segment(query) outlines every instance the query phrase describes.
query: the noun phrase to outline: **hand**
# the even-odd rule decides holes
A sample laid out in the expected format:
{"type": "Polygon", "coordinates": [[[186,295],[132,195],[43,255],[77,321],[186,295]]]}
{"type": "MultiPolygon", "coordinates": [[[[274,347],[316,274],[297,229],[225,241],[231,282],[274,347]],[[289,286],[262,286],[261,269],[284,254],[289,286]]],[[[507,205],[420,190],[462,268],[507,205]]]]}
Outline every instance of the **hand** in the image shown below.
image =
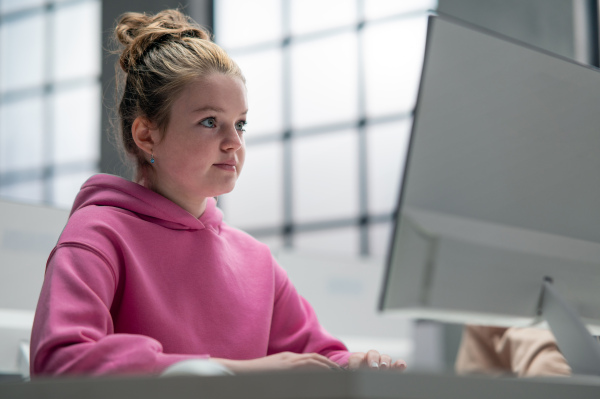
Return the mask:
{"type": "Polygon", "coordinates": [[[366,353],[358,352],[351,354],[348,364],[348,369],[353,370],[362,368],[379,369],[383,370],[388,369],[392,369],[402,371],[406,369],[406,362],[399,360],[393,362],[390,356],[382,354],[375,350],[371,350],[366,353]]]}
{"type": "Polygon", "coordinates": [[[211,360],[218,362],[230,369],[235,373],[254,372],[297,369],[306,370],[341,370],[340,366],[326,357],[315,353],[303,353],[301,354],[289,352],[282,352],[276,354],[260,358],[248,360],[236,360],[213,358],[211,360]]]}

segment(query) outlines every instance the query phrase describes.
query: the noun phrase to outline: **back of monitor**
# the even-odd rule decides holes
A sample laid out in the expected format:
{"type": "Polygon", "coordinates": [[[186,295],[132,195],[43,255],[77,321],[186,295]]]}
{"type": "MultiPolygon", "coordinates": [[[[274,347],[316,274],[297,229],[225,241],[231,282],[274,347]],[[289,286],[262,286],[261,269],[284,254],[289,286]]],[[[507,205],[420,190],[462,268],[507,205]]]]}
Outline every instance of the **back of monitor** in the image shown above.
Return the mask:
{"type": "Polygon", "coordinates": [[[66,223],[68,216],[68,211],[51,207],[3,201],[0,201],[0,373],[17,374],[23,366],[19,364],[19,358],[23,361],[23,354],[28,345],[33,318],[44,276],[46,261],[66,223]]]}
{"type": "Polygon", "coordinates": [[[448,321],[498,325],[526,325],[536,322],[544,278],[551,277],[557,290],[576,310],[592,330],[600,324],[600,160],[597,153],[600,148],[600,75],[598,71],[448,19],[431,16],[424,66],[392,246],[380,308],[386,311],[448,321]]]}

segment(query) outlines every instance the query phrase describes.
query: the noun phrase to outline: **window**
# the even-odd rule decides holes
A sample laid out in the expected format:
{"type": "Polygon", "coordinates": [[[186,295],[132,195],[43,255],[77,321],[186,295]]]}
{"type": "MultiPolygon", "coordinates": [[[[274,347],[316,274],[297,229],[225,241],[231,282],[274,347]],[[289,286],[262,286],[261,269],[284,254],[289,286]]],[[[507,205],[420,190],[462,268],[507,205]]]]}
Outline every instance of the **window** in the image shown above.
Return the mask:
{"type": "Polygon", "coordinates": [[[100,65],[101,55],[100,0],[0,0],[0,198],[4,199],[51,204],[69,208],[84,179],[98,171],[100,139],[100,65]]]}
{"type": "Polygon", "coordinates": [[[249,105],[246,166],[235,190],[219,199],[228,222],[268,242],[300,249],[335,252],[339,254],[384,256],[387,250],[386,240],[391,226],[418,87],[425,43],[427,11],[438,6],[435,0],[392,0],[215,0],[215,39],[239,64],[247,79],[249,105]]]}

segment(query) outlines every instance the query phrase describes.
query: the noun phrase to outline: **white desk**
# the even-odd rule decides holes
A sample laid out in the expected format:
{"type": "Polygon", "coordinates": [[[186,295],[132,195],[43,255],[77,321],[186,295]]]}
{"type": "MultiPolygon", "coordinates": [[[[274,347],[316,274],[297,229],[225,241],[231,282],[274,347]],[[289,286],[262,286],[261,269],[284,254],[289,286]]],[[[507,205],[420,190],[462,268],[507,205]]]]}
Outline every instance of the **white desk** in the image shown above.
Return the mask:
{"type": "Polygon", "coordinates": [[[0,398],[21,399],[43,398],[48,399],[119,399],[123,398],[168,399],[206,398],[215,399],[235,398],[254,399],[343,399],[361,398],[378,399],[392,398],[431,399],[515,399],[522,398],[533,399],[600,398],[600,379],[590,378],[566,378],[530,379],[475,377],[459,377],[448,375],[431,375],[404,373],[359,371],[355,372],[295,373],[285,372],[235,376],[203,377],[139,378],[56,379],[38,380],[27,383],[0,383],[0,398]]]}

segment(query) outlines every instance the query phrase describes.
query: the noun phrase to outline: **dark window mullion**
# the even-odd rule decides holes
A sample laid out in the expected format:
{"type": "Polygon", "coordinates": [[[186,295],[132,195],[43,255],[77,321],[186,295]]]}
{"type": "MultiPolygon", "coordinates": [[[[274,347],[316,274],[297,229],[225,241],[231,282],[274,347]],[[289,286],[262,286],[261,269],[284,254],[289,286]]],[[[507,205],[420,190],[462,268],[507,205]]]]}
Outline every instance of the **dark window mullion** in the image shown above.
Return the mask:
{"type": "Polygon", "coordinates": [[[284,246],[288,248],[293,247],[293,233],[294,229],[293,218],[293,150],[292,127],[291,118],[292,114],[291,95],[291,55],[290,24],[291,20],[289,0],[282,0],[282,30],[284,39],[282,41],[282,82],[283,120],[284,132],[282,136],[283,143],[283,157],[282,161],[283,169],[283,180],[282,184],[283,190],[283,234],[284,246]]]}
{"type": "Polygon", "coordinates": [[[54,53],[53,32],[53,14],[55,11],[55,6],[52,2],[46,5],[44,12],[45,16],[44,20],[45,24],[44,51],[43,59],[46,66],[44,69],[44,87],[42,135],[43,133],[43,148],[42,152],[43,160],[43,202],[48,203],[52,203],[53,197],[53,180],[54,170],[53,166],[54,140],[54,126],[53,97],[55,92],[53,84],[53,61],[54,53]]]}
{"type": "Polygon", "coordinates": [[[365,74],[364,55],[363,36],[365,15],[364,8],[364,0],[357,0],[356,4],[359,21],[356,32],[357,36],[357,49],[358,79],[357,84],[358,96],[358,112],[359,116],[358,133],[358,187],[359,209],[359,225],[360,247],[360,254],[365,256],[370,254],[369,237],[368,196],[368,155],[366,103],[366,87],[365,74]]]}

